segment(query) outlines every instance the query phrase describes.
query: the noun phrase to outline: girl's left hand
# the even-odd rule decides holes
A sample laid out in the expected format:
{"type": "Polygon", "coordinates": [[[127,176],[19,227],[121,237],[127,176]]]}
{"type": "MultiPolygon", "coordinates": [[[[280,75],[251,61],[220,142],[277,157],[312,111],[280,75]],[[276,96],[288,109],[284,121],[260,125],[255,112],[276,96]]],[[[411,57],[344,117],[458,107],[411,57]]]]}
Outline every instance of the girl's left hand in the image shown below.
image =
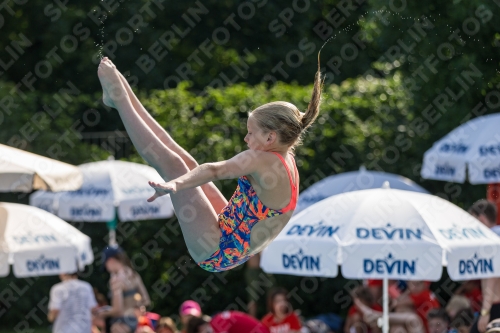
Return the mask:
{"type": "Polygon", "coordinates": [[[176,191],[176,187],[175,183],[168,182],[166,183],[157,183],[150,181],[147,183],[156,190],[155,194],[146,201],[150,202],[154,201],[157,198],[167,194],[174,194],[176,191]]]}

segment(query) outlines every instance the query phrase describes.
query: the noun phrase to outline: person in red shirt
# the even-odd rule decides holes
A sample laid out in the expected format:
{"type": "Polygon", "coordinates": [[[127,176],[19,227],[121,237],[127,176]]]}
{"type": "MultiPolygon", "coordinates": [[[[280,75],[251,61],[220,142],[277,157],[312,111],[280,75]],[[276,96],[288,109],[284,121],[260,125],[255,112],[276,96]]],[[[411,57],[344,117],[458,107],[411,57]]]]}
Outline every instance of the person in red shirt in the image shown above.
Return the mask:
{"type": "Polygon", "coordinates": [[[475,312],[480,312],[482,303],[482,299],[481,282],[480,280],[469,280],[471,281],[466,281],[462,283],[462,284],[455,292],[456,295],[460,295],[464,296],[470,300],[470,305],[474,313],[475,312]]]}
{"type": "Polygon", "coordinates": [[[298,317],[294,312],[292,307],[288,299],[288,292],[282,288],[278,288],[271,290],[268,296],[268,309],[269,313],[261,319],[262,324],[269,328],[271,333],[299,333],[302,326],[298,317]]]}
{"type": "MultiPolygon", "coordinates": [[[[486,278],[481,280],[482,300],[482,304],[479,317],[474,322],[470,330],[471,333],[481,333],[486,331],[486,327],[488,323],[496,319],[500,319],[500,278],[496,277],[492,278],[486,278]]],[[[483,199],[476,202],[469,208],[468,212],[491,230],[500,235],[500,227],[496,224],[498,212],[495,204],[483,199]]]]}
{"type": "Polygon", "coordinates": [[[193,317],[188,321],[186,333],[270,333],[267,327],[263,325],[256,319],[244,313],[237,311],[225,311],[214,316],[209,322],[202,318],[198,317],[193,317]]]}
{"type": "Polygon", "coordinates": [[[429,290],[430,283],[427,281],[407,281],[407,291],[400,296],[393,304],[397,310],[404,312],[405,310],[400,309],[414,310],[420,318],[427,332],[428,323],[427,320],[427,314],[431,309],[440,308],[440,304],[433,293],[429,290]]]}
{"type": "MultiPolygon", "coordinates": [[[[392,307],[395,311],[389,314],[389,321],[392,326],[399,325],[404,326],[408,332],[413,332],[417,333],[424,332],[428,333],[427,326],[427,314],[431,309],[440,307],[439,303],[432,292],[429,289],[430,283],[426,281],[407,281],[407,290],[396,299],[392,300],[392,307]]],[[[376,323],[376,320],[382,316],[382,312],[374,310],[362,303],[360,299],[356,298],[355,303],[363,314],[364,321],[368,323],[376,323]]]]}
{"type": "MultiPolygon", "coordinates": [[[[397,313],[393,312],[389,313],[389,323],[391,332],[399,332],[403,329],[403,332],[412,333],[424,333],[425,329],[419,316],[414,312],[403,312],[397,313]]],[[[381,319],[383,314],[382,311],[376,311],[371,308],[363,303],[360,299],[354,297],[353,301],[358,309],[360,310],[363,315],[363,320],[371,325],[369,326],[375,327],[380,319],[381,319]]]]}
{"type": "MultiPolygon", "coordinates": [[[[370,291],[373,297],[375,303],[382,304],[383,286],[383,281],[375,279],[367,279],[364,284],[370,291]]],[[[400,282],[396,280],[389,280],[388,291],[390,299],[394,299],[400,296],[402,291],[400,289],[398,283],[400,282]]]]}
{"type": "MultiPolygon", "coordinates": [[[[363,319],[363,315],[357,306],[354,303],[349,309],[348,313],[344,327],[344,333],[355,333],[374,332],[378,332],[381,330],[377,327],[370,327],[368,323],[363,319]]],[[[381,311],[383,310],[381,305],[375,302],[375,300],[369,286],[361,286],[353,290],[353,297],[358,299],[365,305],[376,311],[381,311]]]]}
{"type": "Polygon", "coordinates": [[[382,280],[372,279],[369,279],[365,280],[365,285],[370,291],[373,297],[374,301],[378,303],[381,302],[383,295],[383,284],[382,280]]]}

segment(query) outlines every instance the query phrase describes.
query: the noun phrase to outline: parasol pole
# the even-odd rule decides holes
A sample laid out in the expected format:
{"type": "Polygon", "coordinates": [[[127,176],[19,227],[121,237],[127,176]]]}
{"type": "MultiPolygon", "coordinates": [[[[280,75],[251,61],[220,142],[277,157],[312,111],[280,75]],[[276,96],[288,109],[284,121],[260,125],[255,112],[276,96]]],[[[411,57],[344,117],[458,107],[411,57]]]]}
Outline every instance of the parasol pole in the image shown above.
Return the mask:
{"type": "Polygon", "coordinates": [[[110,221],[106,222],[108,229],[109,233],[108,234],[109,238],[108,243],[109,246],[115,246],[117,245],[116,238],[116,230],[118,221],[117,220],[117,215],[115,211],[115,217],[110,221]]]}

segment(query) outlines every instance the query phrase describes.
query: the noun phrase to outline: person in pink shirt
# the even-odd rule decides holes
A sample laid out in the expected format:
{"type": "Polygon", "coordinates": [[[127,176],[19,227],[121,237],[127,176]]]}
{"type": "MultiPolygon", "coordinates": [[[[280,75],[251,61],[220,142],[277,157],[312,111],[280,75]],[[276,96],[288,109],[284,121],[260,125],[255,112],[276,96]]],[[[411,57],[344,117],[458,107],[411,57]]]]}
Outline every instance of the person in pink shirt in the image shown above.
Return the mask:
{"type": "Polygon", "coordinates": [[[216,315],[209,321],[199,317],[194,317],[189,320],[187,327],[186,333],[270,333],[268,328],[263,325],[254,318],[242,312],[236,311],[225,311],[216,315]]]}
{"type": "Polygon", "coordinates": [[[194,317],[200,318],[202,317],[202,313],[200,305],[196,302],[192,300],[187,300],[181,304],[179,311],[180,319],[181,319],[182,327],[181,333],[186,333],[187,329],[188,322],[194,317]]]}

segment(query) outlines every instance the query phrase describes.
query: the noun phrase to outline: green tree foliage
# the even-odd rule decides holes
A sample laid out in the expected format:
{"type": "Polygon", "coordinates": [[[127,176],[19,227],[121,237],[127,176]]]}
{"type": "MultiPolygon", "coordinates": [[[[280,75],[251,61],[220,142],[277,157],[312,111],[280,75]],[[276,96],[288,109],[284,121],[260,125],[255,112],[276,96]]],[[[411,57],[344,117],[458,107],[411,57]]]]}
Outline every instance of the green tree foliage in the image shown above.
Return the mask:
{"type": "Polygon", "coordinates": [[[83,94],[74,86],[64,88],[52,94],[44,94],[37,92],[31,92],[23,93],[24,98],[14,98],[11,92],[16,90],[12,83],[3,83],[0,88],[0,92],[9,108],[2,108],[0,115],[0,142],[21,149],[29,151],[73,164],[79,164],[89,161],[102,159],[108,156],[103,150],[95,146],[88,146],[81,142],[81,132],[97,125],[97,121],[101,118],[101,113],[106,114],[99,105],[100,96],[83,94]]]}
{"type": "MultiPolygon", "coordinates": [[[[308,10],[302,11],[288,1],[206,1],[200,2],[148,1],[54,2],[32,0],[10,3],[14,15],[4,9],[0,38],[1,60],[9,67],[1,69],[0,100],[0,142],[75,164],[106,158],[107,153],[100,148],[80,142],[78,133],[124,129],[117,113],[100,105],[100,88],[95,71],[101,53],[110,57],[132,82],[145,106],[173,137],[201,163],[226,159],[246,148],[244,141],[247,113],[257,106],[273,100],[287,100],[305,110],[310,97],[318,50],[327,38],[333,37],[322,51],[322,68],[327,75],[321,114],[296,151],[302,189],[331,174],[355,170],[364,165],[369,169],[401,174],[418,182],[430,191],[465,208],[485,193],[485,187],[423,180],[419,175],[423,154],[437,140],[469,118],[498,111],[499,99],[498,53],[500,40],[496,19],[500,13],[500,1],[403,1],[398,4],[381,0],[361,1],[310,1],[308,10]],[[149,71],[144,64],[163,51],[169,51],[149,71]],[[108,16],[101,25],[98,17],[110,5],[108,16]],[[131,30],[138,21],[138,13],[147,26],[131,30]],[[6,111],[4,98],[10,98],[15,105],[6,111]],[[39,75],[48,65],[42,60],[50,62],[50,75],[39,75]],[[22,78],[34,79],[31,89],[22,78]],[[225,31],[229,30],[230,38],[222,44],[225,31]],[[165,38],[174,36],[170,50],[165,38]]],[[[155,312],[174,314],[183,299],[206,296],[204,307],[208,313],[233,305],[240,308],[246,299],[241,268],[217,277],[192,266],[175,219],[169,221],[149,221],[119,225],[119,239],[135,262],[152,295],[155,312]],[[150,240],[158,241],[158,251],[151,250],[150,240]],[[165,293],[153,291],[163,285],[165,293]],[[141,258],[149,263],[142,269],[141,258]]],[[[0,294],[12,289],[12,284],[33,286],[9,306],[0,302],[1,322],[13,327],[45,296],[56,278],[19,280],[11,276],[0,280],[0,294]]],[[[294,303],[306,316],[326,311],[343,313],[348,302],[343,278],[318,281],[313,293],[298,292],[305,303],[294,303]]],[[[96,263],[85,272],[84,277],[105,293],[107,275],[99,271],[99,252],[106,243],[107,230],[103,224],[78,224],[82,231],[91,236],[96,254],[96,263]]],[[[301,278],[277,276],[278,283],[291,289],[305,282],[301,278]]],[[[0,200],[27,203],[27,195],[1,194],[0,200]]],[[[228,180],[217,184],[228,198],[234,190],[235,182],[228,180]]],[[[142,164],[142,159],[135,153],[128,159],[142,164]]]]}
{"type": "MultiPolygon", "coordinates": [[[[325,38],[331,35],[334,29],[323,19],[338,1],[330,0],[292,4],[288,1],[251,0],[243,2],[231,0],[225,1],[126,1],[110,0],[93,2],[85,1],[59,1],[51,2],[31,0],[28,4],[9,4],[14,16],[4,11],[5,21],[2,31],[9,31],[0,37],[0,50],[18,43],[21,50],[13,49],[14,56],[7,52],[1,59],[7,64],[12,63],[3,74],[5,80],[18,82],[29,72],[36,76],[38,65],[46,78],[38,77],[33,86],[39,91],[50,92],[65,85],[68,80],[74,82],[79,89],[87,93],[97,92],[101,89],[94,73],[101,55],[109,56],[124,72],[128,71],[136,77],[143,89],[161,89],[174,86],[177,81],[186,79],[193,82],[193,88],[202,90],[208,85],[217,85],[219,81],[238,79],[253,85],[265,80],[297,81],[302,84],[308,84],[317,65],[315,55],[325,38]],[[322,22],[326,25],[323,33],[315,32],[314,28],[322,22]],[[50,70],[40,64],[41,61],[50,61],[50,70]],[[171,75],[174,79],[165,81],[171,75]],[[274,69],[278,64],[281,70],[274,69]]],[[[359,15],[365,11],[367,6],[363,4],[341,15],[343,28],[350,24],[353,31],[348,34],[339,35],[335,42],[344,44],[357,29],[356,22],[359,15]]],[[[358,74],[360,69],[368,69],[370,61],[363,55],[359,62],[348,65],[341,75],[335,79],[338,84],[342,79],[358,74]]]]}
{"type": "MultiPolygon", "coordinates": [[[[426,150],[436,141],[461,124],[475,117],[499,111],[500,104],[500,79],[498,66],[499,62],[500,38],[495,18],[500,14],[500,3],[496,1],[442,2],[425,1],[404,2],[406,5],[392,11],[370,12],[361,24],[366,39],[370,41],[370,51],[380,56],[372,65],[381,75],[392,75],[396,71],[401,73],[403,78],[402,83],[410,99],[408,103],[409,121],[400,123],[398,129],[403,133],[400,142],[410,139],[413,143],[410,150],[399,149],[398,169],[401,174],[418,176],[418,170],[411,171],[405,168],[410,165],[417,168],[420,163],[412,164],[406,162],[412,156],[421,158],[426,150]]],[[[461,192],[456,190],[456,186],[447,183],[446,198],[457,199],[463,204],[464,197],[459,198],[461,192]]],[[[439,182],[425,182],[429,190],[434,193],[443,191],[439,182]]],[[[370,3],[373,8],[390,8],[386,2],[375,0],[370,3]]],[[[395,170],[387,163],[380,161],[383,169],[395,170]]]]}

